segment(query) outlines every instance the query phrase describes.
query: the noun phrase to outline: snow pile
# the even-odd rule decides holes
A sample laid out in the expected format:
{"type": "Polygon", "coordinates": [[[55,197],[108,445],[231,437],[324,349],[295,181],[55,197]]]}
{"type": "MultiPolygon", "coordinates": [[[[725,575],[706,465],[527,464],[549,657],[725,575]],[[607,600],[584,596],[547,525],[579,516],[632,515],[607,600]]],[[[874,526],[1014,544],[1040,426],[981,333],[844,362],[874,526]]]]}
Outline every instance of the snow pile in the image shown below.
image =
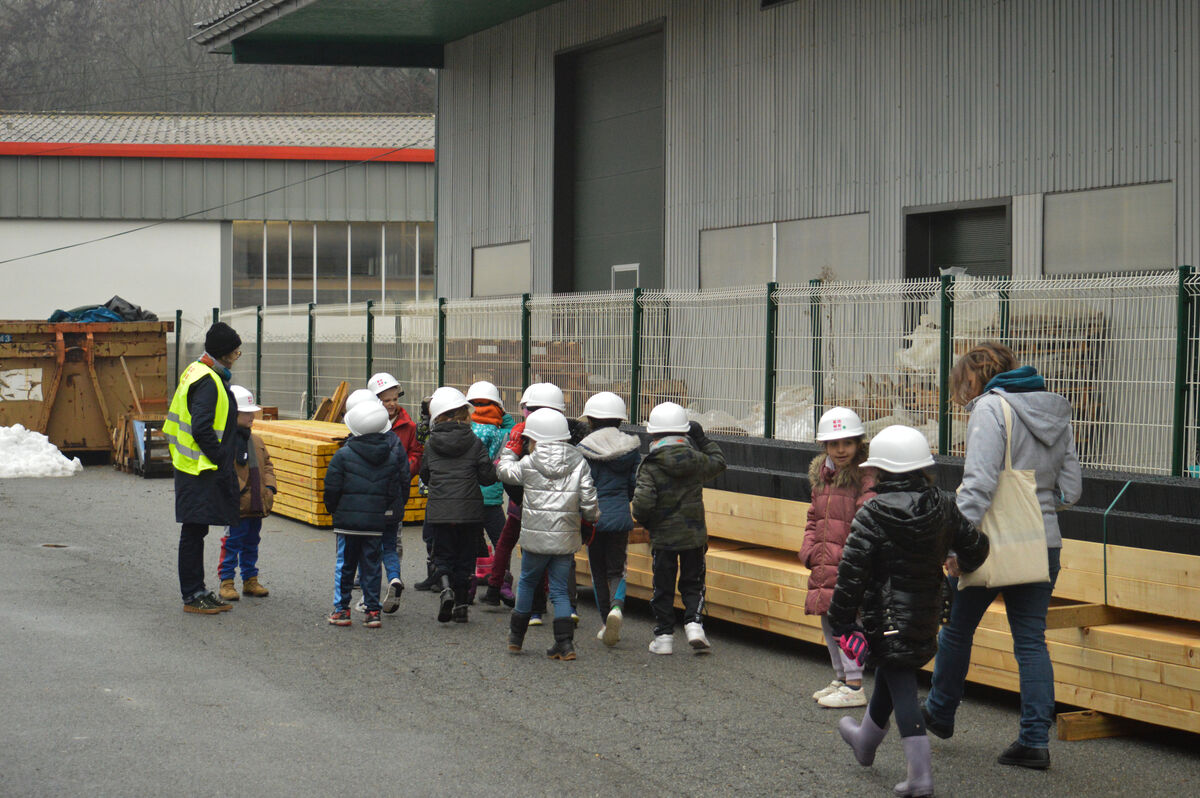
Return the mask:
{"type": "Polygon", "coordinates": [[[69,460],[42,434],[29,430],[18,424],[11,427],[0,427],[0,478],[29,477],[51,477],[70,476],[82,472],[83,466],[78,458],[69,460]]]}

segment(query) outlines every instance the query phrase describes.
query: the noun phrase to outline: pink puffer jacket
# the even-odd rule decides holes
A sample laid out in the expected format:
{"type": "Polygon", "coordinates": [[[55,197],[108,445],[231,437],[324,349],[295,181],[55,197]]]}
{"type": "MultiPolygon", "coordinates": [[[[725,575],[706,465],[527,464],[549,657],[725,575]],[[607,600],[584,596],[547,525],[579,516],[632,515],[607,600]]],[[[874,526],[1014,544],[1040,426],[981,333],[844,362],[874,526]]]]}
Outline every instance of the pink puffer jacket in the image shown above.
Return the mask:
{"type": "Polygon", "coordinates": [[[850,533],[852,521],[858,509],[874,496],[875,474],[873,468],[862,469],[862,485],[856,485],[844,477],[838,481],[836,471],[826,464],[827,456],[820,453],[812,462],[809,469],[812,499],[799,558],[811,570],[805,604],[805,614],[825,614],[828,610],[836,583],[844,545],[850,533]],[[845,486],[838,486],[834,482],[843,482],[845,486]]]}

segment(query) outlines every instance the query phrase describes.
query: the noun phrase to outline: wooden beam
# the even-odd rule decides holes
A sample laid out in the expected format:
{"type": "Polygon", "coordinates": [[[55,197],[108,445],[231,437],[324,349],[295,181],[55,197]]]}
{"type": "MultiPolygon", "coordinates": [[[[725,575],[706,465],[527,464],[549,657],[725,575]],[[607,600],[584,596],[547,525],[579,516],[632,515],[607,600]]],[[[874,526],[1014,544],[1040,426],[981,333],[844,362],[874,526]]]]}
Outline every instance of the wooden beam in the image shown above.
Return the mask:
{"type": "Polygon", "coordinates": [[[1057,731],[1058,739],[1064,741],[1079,741],[1131,735],[1138,727],[1130,720],[1092,710],[1091,709],[1057,714],[1057,731]]]}
{"type": "Polygon", "coordinates": [[[1067,604],[1050,607],[1047,613],[1046,628],[1051,629],[1097,626],[1124,622],[1136,617],[1135,613],[1104,604],[1096,603],[1084,603],[1080,604],[1067,604]]]}

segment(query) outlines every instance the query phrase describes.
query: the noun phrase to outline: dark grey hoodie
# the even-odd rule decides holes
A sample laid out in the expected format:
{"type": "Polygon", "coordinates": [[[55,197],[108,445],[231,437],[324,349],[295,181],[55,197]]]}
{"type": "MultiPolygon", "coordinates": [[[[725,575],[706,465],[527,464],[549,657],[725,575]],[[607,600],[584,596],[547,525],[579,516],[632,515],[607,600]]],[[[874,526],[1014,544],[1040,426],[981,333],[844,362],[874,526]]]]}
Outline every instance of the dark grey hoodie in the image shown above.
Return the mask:
{"type": "Polygon", "coordinates": [[[1074,445],[1070,405],[1063,396],[1046,391],[1008,392],[995,387],[968,403],[966,409],[970,414],[966,443],[966,457],[962,484],[958,493],[957,504],[963,515],[978,525],[989,508],[1004,462],[1007,437],[1002,404],[1006,399],[1012,409],[1014,427],[1012,434],[1012,467],[1016,470],[1031,470],[1035,472],[1038,498],[1042,511],[1048,548],[1057,548],[1062,546],[1056,511],[1077,501],[1081,493],[1081,471],[1074,445]]]}

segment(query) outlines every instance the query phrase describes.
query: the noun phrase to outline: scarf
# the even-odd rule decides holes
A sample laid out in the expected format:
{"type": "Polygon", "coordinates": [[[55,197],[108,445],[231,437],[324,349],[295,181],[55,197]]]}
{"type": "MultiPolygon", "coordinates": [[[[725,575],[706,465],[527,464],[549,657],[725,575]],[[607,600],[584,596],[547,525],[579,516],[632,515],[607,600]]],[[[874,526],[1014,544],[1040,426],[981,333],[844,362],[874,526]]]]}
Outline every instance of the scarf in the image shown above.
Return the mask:
{"type": "Polygon", "coordinates": [[[220,363],[212,356],[205,351],[199,359],[202,363],[215,371],[228,383],[231,379],[232,375],[230,370],[220,363]]]}
{"type": "Polygon", "coordinates": [[[498,427],[502,426],[504,415],[504,410],[494,403],[488,402],[489,403],[474,407],[471,420],[476,423],[490,425],[498,427]]]}
{"type": "Polygon", "coordinates": [[[1045,391],[1045,380],[1032,366],[1023,366],[1016,369],[996,375],[985,385],[985,392],[997,387],[1010,393],[1045,391]]]}

